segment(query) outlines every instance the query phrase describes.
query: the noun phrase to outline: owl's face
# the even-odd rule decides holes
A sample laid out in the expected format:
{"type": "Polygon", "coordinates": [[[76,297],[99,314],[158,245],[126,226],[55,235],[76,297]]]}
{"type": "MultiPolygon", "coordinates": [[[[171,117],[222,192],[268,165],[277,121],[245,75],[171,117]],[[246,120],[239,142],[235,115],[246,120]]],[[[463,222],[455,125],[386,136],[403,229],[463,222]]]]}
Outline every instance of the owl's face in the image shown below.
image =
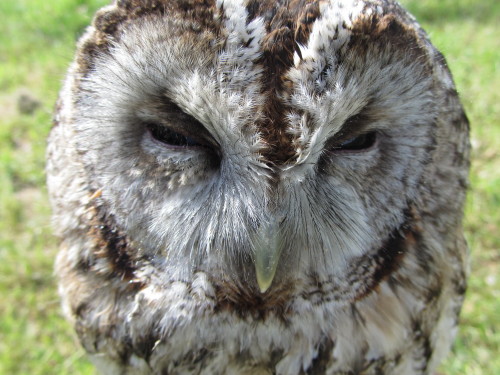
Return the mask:
{"type": "Polygon", "coordinates": [[[430,374],[451,343],[465,288],[466,250],[461,224],[468,166],[468,124],[444,60],[412,17],[391,0],[120,0],[100,11],[82,39],[56,109],[55,125],[49,139],[47,173],[55,224],[62,241],[56,267],[67,316],[73,320],[83,346],[108,374],[220,374],[303,373],[430,374]]]}
{"type": "MultiPolygon", "coordinates": [[[[336,2],[314,3],[309,6],[271,9],[273,4],[245,7],[231,1],[189,12],[176,2],[107,27],[107,18],[98,16],[95,23],[100,30],[96,37],[108,42],[85,64],[75,100],[75,143],[105,210],[134,249],[128,252],[128,267],[139,269],[165,282],[189,279],[194,272],[205,271],[216,283],[236,285],[256,294],[285,287],[299,289],[306,280],[345,280],[364,256],[375,256],[402,231],[424,184],[423,175],[436,141],[434,131],[440,103],[435,96],[435,79],[427,45],[418,39],[417,31],[381,8],[371,8],[364,2],[336,2]]],[[[345,298],[352,298],[359,290],[345,290],[345,298]]]]}

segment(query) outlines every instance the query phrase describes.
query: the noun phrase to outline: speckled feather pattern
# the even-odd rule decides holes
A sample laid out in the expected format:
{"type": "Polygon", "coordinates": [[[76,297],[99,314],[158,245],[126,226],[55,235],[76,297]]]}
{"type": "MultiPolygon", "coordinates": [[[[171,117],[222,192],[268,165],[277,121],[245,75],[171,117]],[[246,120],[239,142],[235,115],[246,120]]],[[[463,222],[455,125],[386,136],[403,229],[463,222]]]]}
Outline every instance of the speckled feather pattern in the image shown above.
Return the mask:
{"type": "Polygon", "coordinates": [[[443,56],[433,47],[415,19],[395,2],[387,0],[119,0],[99,11],[80,42],[58,102],[47,150],[47,174],[56,234],[62,239],[56,266],[64,310],[94,363],[103,374],[367,374],[432,374],[452,344],[467,282],[467,249],[461,224],[469,163],[468,123],[443,56]],[[201,145],[180,147],[161,143],[148,128],[151,123],[200,140],[201,145]],[[259,260],[269,255],[276,263],[265,289],[258,282],[259,260]],[[377,134],[371,147],[346,151],[341,146],[365,134],[377,134]]]}

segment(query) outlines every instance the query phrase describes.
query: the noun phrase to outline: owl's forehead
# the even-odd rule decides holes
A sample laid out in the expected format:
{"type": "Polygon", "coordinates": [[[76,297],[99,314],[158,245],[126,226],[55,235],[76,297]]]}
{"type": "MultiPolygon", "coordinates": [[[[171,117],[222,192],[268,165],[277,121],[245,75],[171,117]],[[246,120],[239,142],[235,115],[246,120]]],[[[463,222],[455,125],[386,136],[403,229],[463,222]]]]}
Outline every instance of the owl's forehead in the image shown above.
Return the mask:
{"type": "MultiPolygon", "coordinates": [[[[268,74],[262,81],[282,78],[290,68],[299,66],[305,60],[319,58],[321,54],[331,52],[348,43],[352,47],[369,39],[371,43],[387,43],[388,39],[397,44],[410,43],[404,51],[410,53],[415,46],[417,24],[402,8],[390,0],[206,0],[117,0],[115,4],[99,11],[94,20],[94,33],[84,41],[83,54],[106,50],[112,45],[123,38],[131,28],[146,29],[153,23],[156,28],[152,34],[143,29],[141,33],[161,42],[161,38],[183,43],[187,50],[199,54],[204,52],[197,49],[205,43],[206,53],[218,53],[219,62],[226,62],[230,59],[232,64],[242,66],[250,62],[261,65],[268,74]]],[[[87,64],[82,64],[84,68],[88,68],[87,64]]]]}
{"type": "MultiPolygon", "coordinates": [[[[426,64],[426,58],[417,33],[418,27],[402,9],[391,1],[318,0],[122,0],[96,14],[93,34],[84,41],[78,63],[82,76],[93,71],[92,62],[110,53],[120,69],[129,69],[136,82],[145,82],[144,76],[168,92],[167,96],[183,109],[203,123],[200,109],[206,101],[215,106],[218,99],[214,92],[224,93],[228,99],[223,108],[231,110],[233,102],[237,102],[240,109],[239,118],[251,119],[269,146],[266,157],[278,164],[297,158],[297,148],[292,127],[323,126],[308,119],[323,111],[324,123],[330,124],[324,135],[328,137],[335,133],[349,117],[358,114],[373,98],[383,75],[403,76],[402,70],[418,59],[422,62],[413,76],[415,82],[406,81],[408,89],[419,81],[426,64]],[[316,99],[329,92],[331,101],[344,109],[337,111],[330,105],[322,105],[316,99]],[[333,122],[335,113],[342,113],[342,117],[333,122]],[[357,88],[346,92],[342,86],[357,88]],[[201,105],[193,105],[193,99],[198,99],[201,105]],[[159,73],[164,77],[150,77],[159,73]],[[334,97],[342,92],[342,98],[334,97]]],[[[215,109],[212,117],[218,115],[215,109]]]]}

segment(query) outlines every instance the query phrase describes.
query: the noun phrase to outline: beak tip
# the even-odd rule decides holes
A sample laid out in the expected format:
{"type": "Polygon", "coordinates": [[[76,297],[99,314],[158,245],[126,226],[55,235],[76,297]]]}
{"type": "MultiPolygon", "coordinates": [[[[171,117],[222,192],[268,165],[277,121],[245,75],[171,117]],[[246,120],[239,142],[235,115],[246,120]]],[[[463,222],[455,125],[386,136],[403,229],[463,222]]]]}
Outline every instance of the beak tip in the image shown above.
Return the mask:
{"type": "Polygon", "coordinates": [[[264,267],[256,267],[256,279],[261,294],[263,294],[267,292],[271,286],[274,280],[276,271],[276,267],[272,267],[268,268],[264,267]]]}
{"type": "Polygon", "coordinates": [[[270,282],[265,281],[267,282],[259,281],[258,279],[258,283],[259,289],[261,294],[264,294],[269,288],[272,283],[272,279],[270,282]]]}
{"type": "Polygon", "coordinates": [[[256,262],[256,267],[255,267],[257,283],[261,294],[263,294],[268,291],[268,290],[272,284],[275,277],[277,265],[277,259],[270,263],[266,262],[263,265],[261,261],[256,262]]]}

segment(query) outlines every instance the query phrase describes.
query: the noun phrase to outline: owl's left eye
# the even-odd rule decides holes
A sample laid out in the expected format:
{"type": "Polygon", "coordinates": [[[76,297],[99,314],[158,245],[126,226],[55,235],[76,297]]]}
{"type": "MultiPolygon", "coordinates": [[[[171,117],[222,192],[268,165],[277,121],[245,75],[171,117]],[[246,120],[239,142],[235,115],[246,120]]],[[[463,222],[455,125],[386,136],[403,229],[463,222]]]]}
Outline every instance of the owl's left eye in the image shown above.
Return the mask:
{"type": "Polygon", "coordinates": [[[339,150],[358,151],[365,150],[373,146],[376,140],[376,132],[368,132],[346,140],[341,143],[334,149],[339,150]]]}
{"type": "Polygon", "coordinates": [[[357,153],[366,151],[372,148],[375,144],[377,140],[377,132],[369,132],[363,133],[353,137],[342,137],[339,139],[335,137],[327,142],[326,147],[327,150],[333,153],[357,153]]]}
{"type": "Polygon", "coordinates": [[[146,124],[146,126],[153,138],[160,142],[170,146],[181,147],[190,147],[203,146],[199,141],[189,136],[182,134],[162,125],[153,123],[146,124]]]}

